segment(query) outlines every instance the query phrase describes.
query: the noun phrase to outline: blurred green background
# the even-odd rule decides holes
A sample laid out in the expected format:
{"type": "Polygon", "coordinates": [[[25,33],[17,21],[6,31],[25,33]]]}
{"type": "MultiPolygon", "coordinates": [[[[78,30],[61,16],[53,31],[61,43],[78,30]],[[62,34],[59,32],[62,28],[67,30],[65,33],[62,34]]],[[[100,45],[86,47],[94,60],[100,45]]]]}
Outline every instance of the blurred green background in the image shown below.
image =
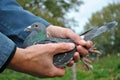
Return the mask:
{"type": "MultiPolygon", "coordinates": [[[[93,62],[94,69],[89,71],[85,69],[85,66],[80,62],[79,61],[76,65],[76,72],[77,80],[120,80],[120,35],[119,37],[120,29],[120,3],[114,3],[114,2],[110,4],[102,9],[102,10],[95,12],[89,20],[89,22],[84,26],[84,30],[86,30],[90,28],[92,28],[103,25],[104,24],[111,21],[117,21],[119,25],[110,31],[105,33],[101,36],[100,37],[93,40],[93,43],[94,41],[96,47],[102,52],[102,54],[98,56],[99,55],[91,55],[91,60],[92,58],[93,62]]],[[[65,14],[69,12],[70,10],[77,11],[79,10],[78,6],[85,5],[84,0],[67,0],[69,1],[63,0],[17,0],[23,7],[23,8],[28,10],[35,14],[35,15],[40,16],[50,22],[55,25],[64,26],[68,25],[70,29],[74,24],[76,27],[78,23],[72,18],[67,19],[65,16],[65,14]],[[72,26],[70,25],[71,23],[72,25],[72,26]]],[[[20,73],[10,70],[6,69],[1,75],[0,73],[0,80],[40,80],[42,79],[40,78],[37,78],[26,74],[20,73]]],[[[72,75],[71,68],[67,68],[66,74],[64,77],[54,78],[43,79],[41,80],[72,80],[72,75]]]]}
{"type": "MultiPolygon", "coordinates": [[[[120,58],[119,56],[111,55],[109,56],[104,57],[98,61],[96,61],[92,63],[94,68],[93,70],[89,70],[89,71],[85,69],[85,66],[83,64],[79,62],[78,64],[77,62],[76,68],[76,72],[77,80],[120,80],[120,58]]],[[[51,78],[45,79],[47,78],[42,79],[44,78],[39,78],[31,76],[26,74],[20,73],[10,70],[6,70],[1,74],[0,75],[0,80],[73,80],[72,77],[72,75],[71,68],[67,68],[67,70],[65,76],[56,78],[51,78]]]]}

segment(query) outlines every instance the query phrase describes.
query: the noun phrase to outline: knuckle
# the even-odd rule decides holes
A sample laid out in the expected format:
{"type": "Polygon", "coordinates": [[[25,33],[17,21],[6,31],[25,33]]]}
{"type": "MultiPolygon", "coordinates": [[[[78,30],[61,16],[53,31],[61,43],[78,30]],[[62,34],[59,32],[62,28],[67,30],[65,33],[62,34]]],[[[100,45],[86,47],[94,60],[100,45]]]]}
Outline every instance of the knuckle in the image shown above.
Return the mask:
{"type": "Polygon", "coordinates": [[[82,48],[82,46],[78,46],[77,49],[78,52],[80,52],[82,48]]]}
{"type": "Polygon", "coordinates": [[[64,76],[65,74],[66,73],[62,73],[50,71],[50,73],[49,71],[47,75],[52,78],[55,77],[59,76],[60,77],[64,76]]]}
{"type": "Polygon", "coordinates": [[[49,43],[46,48],[47,50],[48,48],[47,52],[49,53],[53,53],[55,51],[56,47],[57,46],[55,46],[51,43],[49,43]]]}
{"type": "Polygon", "coordinates": [[[62,73],[58,76],[61,77],[65,75],[65,73],[62,73]]]}
{"type": "Polygon", "coordinates": [[[87,44],[88,49],[89,48],[93,45],[92,41],[88,41],[87,44]]]}
{"type": "Polygon", "coordinates": [[[82,39],[80,41],[80,45],[82,46],[86,46],[86,41],[82,39]]]}
{"type": "Polygon", "coordinates": [[[89,41],[92,46],[93,44],[93,42],[91,41],[89,41]]]}
{"type": "Polygon", "coordinates": [[[49,50],[50,48],[51,50],[55,48],[57,48],[52,44],[50,44],[49,46],[49,50]]]}
{"type": "Polygon", "coordinates": [[[83,50],[81,53],[85,56],[88,54],[88,50],[84,49],[83,50]]]}
{"type": "Polygon", "coordinates": [[[83,55],[84,56],[88,54],[88,50],[81,46],[80,45],[77,49],[79,53],[83,55]]]}
{"type": "Polygon", "coordinates": [[[51,77],[55,77],[55,73],[54,75],[53,72],[49,72],[48,71],[47,76],[51,77]]]}
{"type": "Polygon", "coordinates": [[[51,72],[49,75],[49,77],[55,77],[56,75],[51,72]]]}
{"type": "Polygon", "coordinates": [[[53,69],[49,69],[47,73],[47,76],[51,77],[55,77],[56,75],[53,69]]]}
{"type": "Polygon", "coordinates": [[[61,77],[65,75],[65,73],[64,68],[62,71],[58,69],[52,68],[51,67],[48,71],[47,76],[52,78],[53,77],[61,77]]]}
{"type": "Polygon", "coordinates": [[[60,46],[63,50],[68,50],[68,44],[64,42],[62,42],[60,46]]]}
{"type": "Polygon", "coordinates": [[[66,28],[66,34],[69,34],[74,32],[70,29],[66,28]]]}

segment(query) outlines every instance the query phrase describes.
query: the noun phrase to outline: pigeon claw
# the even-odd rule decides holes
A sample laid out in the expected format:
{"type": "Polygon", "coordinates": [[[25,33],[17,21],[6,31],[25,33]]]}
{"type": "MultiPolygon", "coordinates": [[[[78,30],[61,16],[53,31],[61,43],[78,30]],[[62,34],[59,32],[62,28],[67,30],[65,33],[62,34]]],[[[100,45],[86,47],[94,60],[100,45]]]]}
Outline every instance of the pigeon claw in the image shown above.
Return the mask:
{"type": "Polygon", "coordinates": [[[98,50],[97,49],[95,46],[92,46],[88,51],[91,53],[101,54],[102,53],[98,50]]]}
{"type": "Polygon", "coordinates": [[[91,61],[85,57],[81,58],[81,60],[84,64],[88,70],[94,69],[92,68],[94,67],[90,64],[91,62],[91,61]]]}

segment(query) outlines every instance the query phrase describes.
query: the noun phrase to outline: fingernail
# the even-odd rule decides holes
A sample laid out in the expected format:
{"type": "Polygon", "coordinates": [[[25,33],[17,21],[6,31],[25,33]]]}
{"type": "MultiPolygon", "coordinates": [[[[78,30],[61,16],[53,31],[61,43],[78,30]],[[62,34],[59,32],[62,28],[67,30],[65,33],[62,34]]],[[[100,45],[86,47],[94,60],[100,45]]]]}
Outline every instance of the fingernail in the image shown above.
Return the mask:
{"type": "Polygon", "coordinates": [[[71,49],[75,48],[75,44],[73,43],[69,43],[70,49],[71,49]]]}

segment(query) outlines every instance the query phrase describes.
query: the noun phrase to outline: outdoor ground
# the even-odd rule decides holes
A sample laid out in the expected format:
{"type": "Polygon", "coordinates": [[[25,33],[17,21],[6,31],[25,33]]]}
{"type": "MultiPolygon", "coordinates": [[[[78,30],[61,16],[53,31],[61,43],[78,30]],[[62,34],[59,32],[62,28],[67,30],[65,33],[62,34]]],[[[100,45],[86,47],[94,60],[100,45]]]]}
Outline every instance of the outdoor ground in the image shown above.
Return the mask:
{"type": "MultiPolygon", "coordinates": [[[[80,62],[78,63],[77,64],[77,80],[120,80],[120,56],[110,55],[112,56],[108,56],[101,59],[97,62],[95,62],[93,63],[94,69],[89,71],[84,69],[80,62]]],[[[21,73],[16,72],[11,70],[7,70],[5,71],[1,74],[0,75],[0,80],[41,80],[41,78],[38,78],[34,77],[21,73]]],[[[43,80],[72,80],[71,71],[71,69],[69,68],[67,68],[67,72],[65,76],[64,77],[56,78],[42,79],[43,80]]]]}

